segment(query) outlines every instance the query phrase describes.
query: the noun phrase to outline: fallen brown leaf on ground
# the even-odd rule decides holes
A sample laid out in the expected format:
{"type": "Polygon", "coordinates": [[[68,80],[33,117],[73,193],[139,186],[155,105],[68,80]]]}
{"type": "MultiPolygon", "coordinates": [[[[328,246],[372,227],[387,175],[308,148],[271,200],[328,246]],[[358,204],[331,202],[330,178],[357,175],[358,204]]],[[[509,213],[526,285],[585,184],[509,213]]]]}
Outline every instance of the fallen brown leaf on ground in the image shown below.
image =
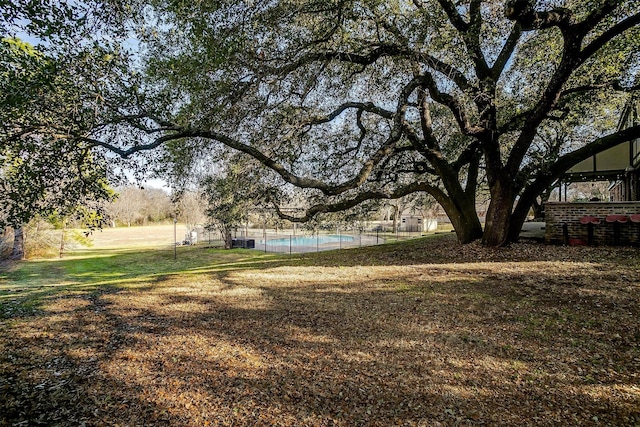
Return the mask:
{"type": "Polygon", "coordinates": [[[450,236],[396,245],[307,255],[251,267],[209,270],[187,276],[165,275],[141,286],[107,286],[52,295],[33,312],[10,311],[7,299],[0,329],[0,425],[175,426],[321,426],[640,425],[640,260],[637,248],[555,247],[526,242],[501,249],[490,249],[477,244],[461,246],[450,236]]]}

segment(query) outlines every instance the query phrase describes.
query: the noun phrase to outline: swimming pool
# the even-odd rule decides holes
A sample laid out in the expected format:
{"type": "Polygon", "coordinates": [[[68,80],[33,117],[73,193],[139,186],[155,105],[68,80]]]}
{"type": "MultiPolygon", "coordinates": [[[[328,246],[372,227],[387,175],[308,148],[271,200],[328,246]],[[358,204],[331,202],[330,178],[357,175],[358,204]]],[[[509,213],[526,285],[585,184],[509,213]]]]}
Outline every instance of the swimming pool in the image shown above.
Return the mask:
{"type": "MultiPolygon", "coordinates": [[[[318,236],[292,236],[288,238],[271,239],[267,240],[265,245],[280,246],[299,246],[318,245],[330,243],[348,242],[352,242],[356,239],[352,236],[340,235],[320,235],[318,236]]],[[[264,245],[265,241],[263,239],[259,244],[264,245]]]]}

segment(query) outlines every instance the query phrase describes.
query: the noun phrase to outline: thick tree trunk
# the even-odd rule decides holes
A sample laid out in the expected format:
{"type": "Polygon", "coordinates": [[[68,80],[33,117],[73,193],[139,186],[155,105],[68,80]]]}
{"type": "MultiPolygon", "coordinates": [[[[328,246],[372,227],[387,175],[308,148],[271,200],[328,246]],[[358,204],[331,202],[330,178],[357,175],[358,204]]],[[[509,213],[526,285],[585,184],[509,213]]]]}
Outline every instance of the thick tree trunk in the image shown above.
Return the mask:
{"type": "Polygon", "coordinates": [[[511,221],[511,204],[506,200],[495,201],[492,199],[488,210],[485,224],[485,228],[483,236],[483,243],[488,246],[495,246],[493,247],[503,246],[509,243],[509,233],[511,221]]]}
{"type": "MultiPolygon", "coordinates": [[[[511,216],[511,219],[509,227],[509,237],[508,235],[509,242],[517,242],[523,225],[531,207],[533,205],[537,202],[535,188],[527,188],[520,196],[511,216]]],[[[543,200],[548,199],[548,195],[545,199],[543,194],[543,200]]],[[[541,209],[544,204],[540,204],[541,209]]]]}
{"type": "Polygon", "coordinates": [[[483,237],[483,243],[488,246],[492,246],[496,247],[508,244],[510,235],[512,214],[514,200],[512,195],[513,191],[509,182],[502,183],[497,180],[491,188],[491,200],[487,212],[483,237]]]}
{"type": "Polygon", "coordinates": [[[467,190],[463,189],[457,175],[450,170],[445,170],[443,174],[443,183],[447,192],[435,192],[431,194],[442,207],[453,225],[458,241],[462,244],[466,244],[482,238],[483,234],[482,227],[477,214],[475,202],[476,179],[477,175],[471,171],[468,177],[467,190]]]}
{"type": "Polygon", "coordinates": [[[441,205],[445,211],[451,222],[459,242],[463,244],[466,244],[482,238],[483,234],[481,224],[478,218],[473,200],[468,201],[460,205],[456,205],[450,200],[446,201],[440,201],[441,205]]]}
{"type": "Polygon", "coordinates": [[[544,203],[534,200],[532,204],[533,215],[535,219],[542,219],[544,216],[543,205],[544,203]]]}
{"type": "Polygon", "coordinates": [[[451,220],[459,242],[465,244],[481,239],[483,235],[481,224],[474,209],[473,214],[460,215],[459,217],[450,217],[451,220]]]}
{"type": "Polygon", "coordinates": [[[23,227],[18,227],[14,229],[14,240],[13,247],[11,255],[11,259],[15,259],[17,260],[24,259],[25,254],[24,241],[24,231],[23,227]]]}

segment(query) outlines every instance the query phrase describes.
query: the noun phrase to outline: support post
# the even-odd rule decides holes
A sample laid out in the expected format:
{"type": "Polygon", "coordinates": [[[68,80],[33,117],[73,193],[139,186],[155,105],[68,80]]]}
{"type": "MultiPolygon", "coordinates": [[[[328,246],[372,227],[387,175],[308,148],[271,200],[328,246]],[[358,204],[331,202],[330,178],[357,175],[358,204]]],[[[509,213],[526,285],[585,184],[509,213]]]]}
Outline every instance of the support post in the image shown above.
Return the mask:
{"type": "Polygon", "coordinates": [[[174,217],[174,260],[178,259],[177,258],[177,217],[174,217]]]}

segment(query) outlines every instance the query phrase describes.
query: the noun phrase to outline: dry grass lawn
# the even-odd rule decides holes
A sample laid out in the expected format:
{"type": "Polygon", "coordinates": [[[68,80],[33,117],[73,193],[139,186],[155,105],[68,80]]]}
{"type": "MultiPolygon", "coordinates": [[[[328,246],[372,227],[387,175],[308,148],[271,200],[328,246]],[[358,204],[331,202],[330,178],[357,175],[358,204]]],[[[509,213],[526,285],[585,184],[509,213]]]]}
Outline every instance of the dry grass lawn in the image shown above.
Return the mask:
{"type": "Polygon", "coordinates": [[[87,258],[27,263],[0,274],[0,426],[70,425],[105,426],[329,426],[640,425],[640,253],[634,248],[551,247],[526,242],[496,251],[475,245],[460,246],[448,235],[393,245],[281,258],[242,250],[226,251],[182,247],[178,263],[170,250],[106,255],[87,264],[87,258]]]}

